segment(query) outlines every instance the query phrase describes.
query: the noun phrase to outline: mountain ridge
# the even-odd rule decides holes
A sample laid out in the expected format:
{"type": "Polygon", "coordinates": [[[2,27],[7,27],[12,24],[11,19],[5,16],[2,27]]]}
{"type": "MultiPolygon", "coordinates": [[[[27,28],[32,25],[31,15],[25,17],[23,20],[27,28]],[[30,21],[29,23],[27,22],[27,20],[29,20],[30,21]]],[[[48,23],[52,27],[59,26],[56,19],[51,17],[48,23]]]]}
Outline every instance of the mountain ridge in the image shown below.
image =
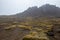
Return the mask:
{"type": "Polygon", "coordinates": [[[24,12],[16,14],[15,16],[18,17],[60,17],[60,8],[55,6],[55,5],[46,4],[38,8],[37,6],[31,7],[24,11],[24,12]]]}
{"type": "Polygon", "coordinates": [[[7,18],[13,18],[11,17],[16,18],[21,18],[32,17],[36,18],[45,17],[59,17],[60,19],[60,8],[54,5],[46,4],[44,5],[40,6],[42,7],[33,6],[35,7],[30,7],[26,10],[23,12],[12,15],[1,15],[0,18],[7,17],[5,18],[9,17],[7,18]]]}

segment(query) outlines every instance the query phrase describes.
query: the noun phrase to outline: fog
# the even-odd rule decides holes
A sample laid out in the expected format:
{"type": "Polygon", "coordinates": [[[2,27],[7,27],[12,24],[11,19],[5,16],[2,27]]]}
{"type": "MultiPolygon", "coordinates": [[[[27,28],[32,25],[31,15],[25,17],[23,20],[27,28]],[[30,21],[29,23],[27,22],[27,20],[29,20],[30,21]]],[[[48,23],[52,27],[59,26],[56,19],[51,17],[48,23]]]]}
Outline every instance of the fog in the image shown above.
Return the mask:
{"type": "Polygon", "coordinates": [[[58,6],[59,8],[60,6],[60,0],[0,0],[0,15],[8,15],[15,14],[21,12],[22,12],[28,8],[30,7],[37,6],[39,7],[45,4],[49,4],[58,6]]]}

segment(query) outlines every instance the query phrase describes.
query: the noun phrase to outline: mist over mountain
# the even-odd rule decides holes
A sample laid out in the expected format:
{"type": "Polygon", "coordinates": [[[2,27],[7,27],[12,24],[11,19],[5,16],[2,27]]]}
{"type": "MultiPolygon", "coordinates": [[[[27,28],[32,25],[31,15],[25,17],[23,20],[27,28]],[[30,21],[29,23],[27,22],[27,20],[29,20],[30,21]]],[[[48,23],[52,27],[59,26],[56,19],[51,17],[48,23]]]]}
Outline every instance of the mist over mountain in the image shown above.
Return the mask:
{"type": "Polygon", "coordinates": [[[18,17],[60,17],[60,8],[55,6],[55,5],[46,4],[38,8],[37,6],[31,7],[30,7],[26,10],[24,12],[16,14],[15,16],[18,17]]]}
{"type": "Polygon", "coordinates": [[[38,8],[37,6],[31,7],[28,8],[28,9],[21,13],[18,13],[14,15],[1,15],[0,18],[0,40],[27,40],[25,39],[30,40],[36,40],[34,39],[39,40],[53,40],[57,39],[60,40],[60,8],[55,6],[56,5],[51,5],[48,4],[44,5],[38,8]],[[47,17],[48,17],[48,18],[47,19],[47,17]],[[50,20],[50,18],[51,18],[51,19],[50,20]]]}
{"type": "Polygon", "coordinates": [[[46,4],[44,5],[40,6],[42,7],[33,6],[35,7],[30,7],[26,10],[24,12],[18,13],[14,15],[1,15],[0,18],[6,17],[10,18],[9,17],[13,18],[11,17],[15,18],[17,17],[18,18],[32,17],[38,17],[36,18],[45,17],[60,17],[60,8],[54,5],[46,4]]]}

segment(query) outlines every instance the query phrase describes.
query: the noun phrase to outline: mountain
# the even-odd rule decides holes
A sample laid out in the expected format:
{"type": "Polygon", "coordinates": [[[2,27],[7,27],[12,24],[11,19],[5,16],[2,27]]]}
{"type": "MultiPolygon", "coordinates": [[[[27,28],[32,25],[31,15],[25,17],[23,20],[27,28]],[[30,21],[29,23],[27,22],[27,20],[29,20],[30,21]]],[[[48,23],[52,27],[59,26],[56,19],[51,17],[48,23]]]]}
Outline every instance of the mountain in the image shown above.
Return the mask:
{"type": "Polygon", "coordinates": [[[15,16],[18,17],[60,17],[60,8],[55,6],[56,5],[45,4],[47,5],[44,5],[38,8],[37,6],[31,7],[28,8],[28,9],[21,13],[16,14],[15,16]]]}
{"type": "Polygon", "coordinates": [[[34,6],[35,7],[30,7],[26,10],[23,12],[18,13],[14,15],[4,16],[6,15],[0,16],[0,18],[23,18],[30,17],[34,18],[47,17],[60,17],[60,8],[54,5],[46,4],[40,7],[34,6]]]}
{"type": "Polygon", "coordinates": [[[5,22],[20,21],[26,21],[26,19],[31,20],[36,20],[37,17],[38,19],[41,18],[39,19],[44,18],[50,18],[48,19],[53,18],[60,18],[60,8],[54,5],[46,4],[38,8],[37,6],[31,7],[30,7],[26,10],[24,12],[18,13],[14,15],[9,15],[5,16],[7,15],[0,16],[0,23],[5,22]]]}
{"type": "Polygon", "coordinates": [[[56,17],[60,17],[60,8],[55,6],[55,5],[49,5],[49,4],[47,4],[40,7],[39,8],[37,6],[34,6],[34,7],[29,7],[28,9],[21,13],[18,13],[14,15],[9,15],[8,17],[7,15],[2,15],[2,16],[0,16],[0,40],[49,40],[50,39],[50,40],[56,40],[57,39],[57,40],[60,40],[60,18],[56,18],[56,17]],[[50,19],[50,17],[55,17],[55,18],[50,19]],[[48,17],[48,19],[45,18],[45,17],[48,17]],[[44,19],[40,17],[44,17],[44,19]],[[34,18],[37,18],[37,19],[34,19],[34,18]],[[38,19],[38,18],[40,18],[38,19]],[[27,18],[28,17],[28,18],[27,18]],[[27,19],[27,20],[26,20],[27,19]],[[31,38],[30,38],[31,37],[31,38]]]}

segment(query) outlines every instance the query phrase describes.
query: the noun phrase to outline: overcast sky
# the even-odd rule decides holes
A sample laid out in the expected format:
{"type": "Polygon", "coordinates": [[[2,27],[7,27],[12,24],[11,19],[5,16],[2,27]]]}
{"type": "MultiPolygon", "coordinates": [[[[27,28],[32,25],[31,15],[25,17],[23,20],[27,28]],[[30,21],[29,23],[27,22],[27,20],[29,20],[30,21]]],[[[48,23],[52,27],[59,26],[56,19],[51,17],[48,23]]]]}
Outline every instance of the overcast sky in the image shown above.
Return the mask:
{"type": "Polygon", "coordinates": [[[60,7],[60,0],[0,0],[0,15],[8,15],[15,14],[21,12],[22,12],[28,8],[28,7],[37,6],[38,6],[38,7],[43,5],[47,3],[54,5],[56,5],[60,7]]]}

